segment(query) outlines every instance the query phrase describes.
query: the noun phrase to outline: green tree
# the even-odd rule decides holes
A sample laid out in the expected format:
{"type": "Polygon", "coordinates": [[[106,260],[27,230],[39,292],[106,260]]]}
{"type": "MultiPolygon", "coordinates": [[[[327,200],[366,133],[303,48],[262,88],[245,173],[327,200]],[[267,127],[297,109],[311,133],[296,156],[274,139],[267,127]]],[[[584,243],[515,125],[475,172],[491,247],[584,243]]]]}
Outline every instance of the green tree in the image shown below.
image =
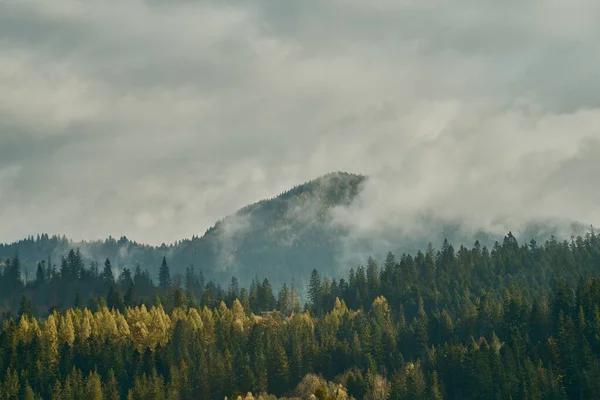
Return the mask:
{"type": "Polygon", "coordinates": [[[106,384],[103,389],[104,400],[120,400],[120,392],[119,385],[116,379],[113,368],[109,369],[106,384]]]}
{"type": "Polygon", "coordinates": [[[35,394],[29,383],[27,383],[24,389],[23,394],[23,400],[36,400],[35,394]]]}
{"type": "Polygon", "coordinates": [[[276,302],[270,282],[265,278],[263,282],[260,286],[258,290],[258,303],[261,309],[267,311],[273,311],[276,307],[276,302]]]}
{"type": "Polygon", "coordinates": [[[431,377],[430,391],[429,396],[429,400],[443,400],[443,398],[440,386],[439,379],[437,371],[434,370],[431,377]]]}
{"type": "Polygon", "coordinates": [[[314,308],[315,307],[319,307],[320,303],[322,290],[321,285],[321,281],[319,273],[316,269],[313,269],[311,273],[309,284],[309,288],[308,295],[309,293],[309,298],[314,308]]]}
{"type": "Polygon", "coordinates": [[[24,316],[25,316],[29,318],[33,318],[33,304],[30,298],[24,295],[23,295],[21,299],[20,306],[18,311],[18,315],[19,319],[24,316]]]}
{"type": "Polygon", "coordinates": [[[84,391],[86,400],[103,400],[103,393],[101,381],[100,376],[97,372],[93,372],[89,374],[85,381],[85,387],[84,391]]]}
{"type": "Polygon", "coordinates": [[[163,257],[161,265],[159,271],[159,288],[164,291],[170,288],[171,284],[172,284],[170,270],[166,260],[166,257],[163,257]]]}
{"type": "Polygon", "coordinates": [[[104,268],[101,276],[103,281],[104,281],[107,286],[111,286],[114,284],[115,280],[112,268],[112,264],[108,258],[107,257],[104,264],[104,268]]]}

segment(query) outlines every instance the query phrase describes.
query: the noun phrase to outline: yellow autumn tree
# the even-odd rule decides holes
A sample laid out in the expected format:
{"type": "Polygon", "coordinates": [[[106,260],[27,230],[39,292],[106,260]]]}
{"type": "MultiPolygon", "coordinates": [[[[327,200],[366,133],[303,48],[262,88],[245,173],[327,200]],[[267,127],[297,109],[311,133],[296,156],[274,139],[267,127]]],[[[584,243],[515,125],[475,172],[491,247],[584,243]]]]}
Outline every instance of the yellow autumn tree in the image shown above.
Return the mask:
{"type": "Polygon", "coordinates": [[[203,329],[203,324],[202,319],[196,308],[190,308],[188,311],[187,318],[193,332],[196,333],[200,330],[203,329]]]}
{"type": "Polygon", "coordinates": [[[159,344],[163,346],[169,341],[170,319],[166,314],[162,306],[158,307],[152,307],[149,313],[151,317],[150,322],[148,325],[148,347],[153,351],[159,344]]]}
{"type": "Polygon", "coordinates": [[[91,312],[87,309],[84,309],[78,321],[75,325],[75,335],[79,340],[84,341],[88,339],[91,335],[93,330],[93,326],[94,318],[91,312]]]}
{"type": "Polygon", "coordinates": [[[202,311],[201,315],[204,328],[203,331],[203,337],[206,344],[212,343],[215,339],[215,324],[214,317],[212,311],[205,306],[202,311]]]}
{"type": "Polygon", "coordinates": [[[131,334],[129,325],[125,317],[117,310],[115,314],[115,320],[117,328],[117,336],[119,343],[125,344],[130,338],[131,334]]]}
{"type": "Polygon", "coordinates": [[[23,343],[28,344],[31,342],[30,327],[31,324],[28,317],[24,314],[20,319],[17,328],[17,340],[18,340],[23,343]]]}
{"type": "Polygon", "coordinates": [[[103,394],[102,385],[101,381],[100,376],[97,372],[93,372],[89,374],[85,381],[85,385],[84,390],[86,400],[103,400],[103,394]]]}
{"type": "Polygon", "coordinates": [[[42,335],[43,348],[44,352],[45,364],[50,371],[54,371],[58,363],[59,348],[58,333],[56,318],[54,314],[51,314],[46,320],[43,326],[42,335]]]}
{"type": "Polygon", "coordinates": [[[234,322],[233,327],[238,330],[244,332],[247,328],[249,324],[249,320],[246,315],[243,307],[240,301],[236,298],[233,303],[231,311],[233,315],[234,322]]]}
{"type": "Polygon", "coordinates": [[[92,333],[96,333],[96,336],[103,340],[109,338],[116,338],[118,335],[118,331],[116,322],[113,314],[109,311],[107,307],[103,307],[103,308],[94,314],[94,319],[96,323],[97,327],[96,331],[92,333]]]}
{"type": "Polygon", "coordinates": [[[59,346],[67,344],[72,347],[75,340],[75,329],[72,318],[70,310],[64,315],[60,317],[59,321],[58,332],[59,346]]]}

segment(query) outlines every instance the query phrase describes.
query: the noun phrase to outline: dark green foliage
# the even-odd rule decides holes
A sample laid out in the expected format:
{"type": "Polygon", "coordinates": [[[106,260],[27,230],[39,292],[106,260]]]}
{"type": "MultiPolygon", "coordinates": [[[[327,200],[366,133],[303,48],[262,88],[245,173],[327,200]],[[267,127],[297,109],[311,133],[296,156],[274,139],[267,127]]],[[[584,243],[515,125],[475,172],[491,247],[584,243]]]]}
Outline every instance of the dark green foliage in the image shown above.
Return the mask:
{"type": "Polygon", "coordinates": [[[109,259],[107,258],[104,263],[104,268],[101,275],[102,279],[106,284],[109,287],[113,285],[115,281],[111,263],[109,259]]]}
{"type": "MultiPolygon", "coordinates": [[[[200,272],[188,269],[183,287],[164,279],[160,288],[153,285],[146,271],[136,268],[133,276],[121,278],[107,287],[106,275],[94,271],[95,267],[81,268],[76,251],[64,258],[60,274],[40,262],[40,279],[18,286],[11,293],[18,296],[13,307],[4,299],[5,307],[20,319],[5,314],[0,326],[0,398],[220,399],[264,390],[282,396],[291,392],[308,373],[321,374],[325,379],[342,383],[355,398],[439,399],[597,399],[600,394],[600,242],[594,233],[561,244],[554,240],[522,246],[510,234],[491,250],[477,244],[470,250],[462,246],[456,250],[446,241],[438,252],[431,247],[415,256],[389,254],[380,268],[373,258],[339,281],[314,271],[308,284],[313,295],[306,314],[299,314],[294,285],[285,285],[275,294],[269,280],[255,278],[249,289],[241,287],[235,278],[225,288],[213,281],[205,282],[200,272]],[[81,321],[87,311],[81,309],[90,300],[97,327],[93,331],[81,321]],[[152,312],[142,319],[150,325],[136,324],[136,313],[150,313],[133,308],[142,303],[152,312]],[[34,331],[32,315],[48,318],[34,331]],[[79,309],[66,311],[80,292],[79,309]],[[58,311],[49,318],[46,310],[58,305],[58,311]],[[105,305],[115,310],[108,316],[105,305]],[[250,310],[261,317],[250,316],[250,310]]],[[[315,389],[316,398],[333,398],[331,391],[322,386],[315,389]]],[[[3,285],[14,280],[14,268],[4,272],[0,278],[3,285]]]]}
{"type": "Polygon", "coordinates": [[[167,290],[170,286],[172,282],[171,279],[170,269],[167,263],[166,258],[167,257],[163,257],[159,271],[159,288],[162,290],[167,290]]]}
{"type": "MultiPolygon", "coordinates": [[[[294,279],[298,282],[305,280],[313,267],[325,268],[334,265],[339,231],[330,227],[328,223],[331,219],[328,210],[335,206],[349,204],[359,192],[364,176],[339,172],[330,174],[295,187],[279,196],[250,205],[217,222],[201,236],[155,247],[141,244],[124,237],[118,239],[110,237],[103,241],[74,243],[63,236],[36,235],[11,244],[0,244],[0,259],[20,254],[18,268],[13,268],[12,276],[21,277],[23,262],[34,272],[38,262],[56,254],[65,254],[80,247],[88,257],[87,262],[109,258],[119,271],[123,266],[140,264],[149,269],[151,277],[158,278],[162,257],[167,257],[172,265],[171,274],[185,273],[185,269],[191,265],[201,266],[207,278],[224,285],[231,277],[232,269],[242,285],[248,285],[255,274],[269,277],[270,281],[278,285],[294,279]],[[238,260],[230,264],[229,259],[238,260]]],[[[72,280],[77,270],[65,268],[64,278],[72,280]]],[[[71,266],[68,256],[64,267],[71,266]]],[[[46,268],[52,268],[49,262],[46,268]]]]}
{"type": "Polygon", "coordinates": [[[23,294],[18,312],[18,317],[19,319],[23,316],[30,318],[34,317],[33,312],[33,304],[30,298],[24,295],[23,294]]]}

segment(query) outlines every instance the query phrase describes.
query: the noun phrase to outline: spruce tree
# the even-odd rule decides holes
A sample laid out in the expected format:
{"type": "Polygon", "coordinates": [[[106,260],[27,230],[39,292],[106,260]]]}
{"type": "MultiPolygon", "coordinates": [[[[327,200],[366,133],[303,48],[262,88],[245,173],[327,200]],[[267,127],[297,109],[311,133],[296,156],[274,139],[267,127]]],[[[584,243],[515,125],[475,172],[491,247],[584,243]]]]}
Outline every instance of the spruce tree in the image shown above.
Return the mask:
{"type": "Polygon", "coordinates": [[[171,279],[170,270],[166,260],[166,257],[163,257],[160,269],[159,270],[159,288],[164,291],[168,289],[171,285],[171,279]]]}
{"type": "Polygon", "coordinates": [[[320,306],[321,292],[322,290],[320,277],[318,271],[314,268],[311,273],[309,284],[309,298],[314,308],[320,306]]]}
{"type": "Polygon", "coordinates": [[[29,318],[33,318],[33,304],[30,298],[24,295],[23,295],[21,300],[20,307],[18,312],[18,316],[20,319],[23,315],[29,318]]]}
{"type": "Polygon", "coordinates": [[[108,286],[113,285],[115,281],[111,263],[109,259],[107,257],[104,264],[104,268],[101,277],[102,275],[102,279],[108,286]]]}

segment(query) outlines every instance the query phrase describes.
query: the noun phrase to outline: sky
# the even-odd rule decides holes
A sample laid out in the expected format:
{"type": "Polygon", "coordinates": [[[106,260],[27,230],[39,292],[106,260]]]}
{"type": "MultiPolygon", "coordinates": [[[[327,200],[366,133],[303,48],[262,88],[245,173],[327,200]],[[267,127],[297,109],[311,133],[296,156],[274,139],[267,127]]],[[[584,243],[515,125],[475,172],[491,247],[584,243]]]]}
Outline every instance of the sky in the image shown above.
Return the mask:
{"type": "Polygon", "coordinates": [[[477,228],[514,230],[530,219],[556,219],[600,225],[600,28],[600,2],[593,0],[453,0],[188,1],[98,0],[4,0],[0,2],[0,241],[11,241],[41,232],[64,234],[76,240],[126,236],[139,242],[158,244],[202,234],[214,222],[245,205],[278,194],[295,185],[335,170],[370,175],[370,180],[356,205],[336,215],[358,229],[374,233],[384,224],[409,224],[414,215],[428,213],[443,219],[460,219],[477,228]]]}

